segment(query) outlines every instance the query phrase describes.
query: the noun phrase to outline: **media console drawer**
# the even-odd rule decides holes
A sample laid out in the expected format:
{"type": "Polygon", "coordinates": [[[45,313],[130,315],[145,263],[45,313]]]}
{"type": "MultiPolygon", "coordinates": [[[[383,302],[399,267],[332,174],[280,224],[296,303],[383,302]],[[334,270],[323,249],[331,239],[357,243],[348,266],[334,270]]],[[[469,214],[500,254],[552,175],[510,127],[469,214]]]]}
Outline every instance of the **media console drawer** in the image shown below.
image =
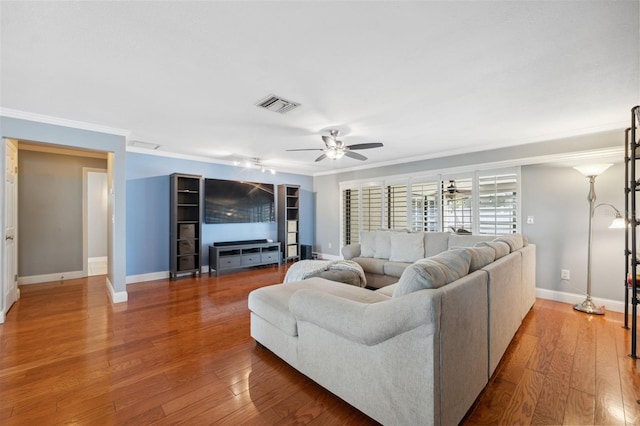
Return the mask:
{"type": "Polygon", "coordinates": [[[253,241],[247,244],[240,244],[236,245],[227,243],[216,246],[215,245],[209,246],[209,273],[214,271],[217,276],[218,272],[231,269],[280,263],[280,243],[261,243],[253,241]]]}

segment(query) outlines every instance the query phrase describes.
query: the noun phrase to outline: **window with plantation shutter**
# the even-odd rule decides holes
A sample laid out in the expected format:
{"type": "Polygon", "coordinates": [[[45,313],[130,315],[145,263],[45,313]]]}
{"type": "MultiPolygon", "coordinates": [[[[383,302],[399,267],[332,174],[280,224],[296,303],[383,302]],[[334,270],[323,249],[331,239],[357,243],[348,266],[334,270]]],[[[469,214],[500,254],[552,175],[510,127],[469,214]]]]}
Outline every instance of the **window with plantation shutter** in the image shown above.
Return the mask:
{"type": "Polygon", "coordinates": [[[439,218],[438,205],[439,185],[437,181],[432,182],[412,183],[410,197],[410,229],[413,231],[430,231],[432,232],[439,231],[439,218]]]}
{"type": "Polygon", "coordinates": [[[407,229],[418,232],[451,232],[493,235],[501,235],[519,232],[520,208],[520,167],[511,167],[491,170],[473,170],[451,171],[451,175],[435,174],[393,176],[374,181],[366,180],[340,183],[343,207],[341,213],[343,244],[358,243],[360,231],[373,231],[382,227],[390,229],[407,229]]]}
{"type": "Polygon", "coordinates": [[[364,187],[360,189],[362,195],[361,196],[361,230],[366,231],[378,230],[382,224],[382,188],[378,186],[373,186],[371,187],[364,187]]]}
{"type": "Polygon", "coordinates": [[[359,243],[359,193],[358,189],[347,189],[343,191],[343,245],[359,243]]]}
{"type": "Polygon", "coordinates": [[[479,172],[478,177],[478,233],[483,234],[501,235],[515,233],[517,232],[518,203],[518,177],[517,173],[495,174],[486,175],[479,172]]]}
{"type": "Polygon", "coordinates": [[[441,182],[442,188],[441,208],[442,214],[442,230],[447,231],[458,232],[462,230],[472,232],[473,228],[473,178],[459,178],[455,179],[444,180],[441,182]]]}
{"type": "Polygon", "coordinates": [[[385,224],[388,229],[404,229],[408,228],[407,221],[407,185],[390,185],[385,187],[385,197],[386,217],[385,224]]]}

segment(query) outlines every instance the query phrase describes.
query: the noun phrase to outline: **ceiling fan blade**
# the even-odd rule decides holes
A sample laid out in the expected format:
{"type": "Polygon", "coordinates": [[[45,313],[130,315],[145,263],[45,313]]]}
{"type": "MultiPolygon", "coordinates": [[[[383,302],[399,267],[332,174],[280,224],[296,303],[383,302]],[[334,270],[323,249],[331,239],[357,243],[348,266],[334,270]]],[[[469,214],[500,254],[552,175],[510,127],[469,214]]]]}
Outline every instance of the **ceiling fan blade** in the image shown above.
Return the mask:
{"type": "Polygon", "coordinates": [[[327,147],[328,148],[332,148],[336,146],[336,142],[334,138],[330,136],[324,136],[323,134],[322,138],[325,143],[325,144],[327,147]]]}
{"type": "Polygon", "coordinates": [[[358,153],[353,152],[349,151],[345,151],[344,155],[361,161],[367,160],[367,157],[358,153]]]}
{"type": "Polygon", "coordinates": [[[367,149],[383,147],[383,143],[363,143],[359,144],[356,144],[347,146],[350,150],[354,150],[367,149]]]}
{"type": "Polygon", "coordinates": [[[315,162],[319,162],[320,161],[327,157],[326,154],[322,154],[322,155],[315,159],[315,162]]]}
{"type": "Polygon", "coordinates": [[[287,149],[289,150],[285,150],[288,151],[323,151],[323,149],[287,149]]]}

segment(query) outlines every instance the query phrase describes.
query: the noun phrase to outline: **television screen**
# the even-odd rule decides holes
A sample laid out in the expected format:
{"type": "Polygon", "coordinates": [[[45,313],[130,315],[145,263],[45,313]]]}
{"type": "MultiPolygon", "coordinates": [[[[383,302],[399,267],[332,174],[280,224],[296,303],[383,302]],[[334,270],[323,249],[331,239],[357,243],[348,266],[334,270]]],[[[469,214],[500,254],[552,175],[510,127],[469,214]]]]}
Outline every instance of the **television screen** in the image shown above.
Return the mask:
{"type": "Polygon", "coordinates": [[[223,180],[206,178],[205,183],[205,208],[204,221],[208,224],[235,223],[275,222],[274,184],[223,180]]]}

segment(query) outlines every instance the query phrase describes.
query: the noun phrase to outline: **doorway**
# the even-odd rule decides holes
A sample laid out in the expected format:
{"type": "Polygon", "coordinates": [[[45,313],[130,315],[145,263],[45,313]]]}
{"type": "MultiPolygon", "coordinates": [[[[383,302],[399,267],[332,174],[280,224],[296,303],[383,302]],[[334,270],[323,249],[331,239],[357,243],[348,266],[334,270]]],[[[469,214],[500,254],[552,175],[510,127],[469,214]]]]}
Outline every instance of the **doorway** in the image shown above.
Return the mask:
{"type": "Polygon", "coordinates": [[[108,190],[107,169],[87,168],[86,166],[83,170],[83,249],[84,269],[87,276],[106,275],[108,262],[108,190]]]}

